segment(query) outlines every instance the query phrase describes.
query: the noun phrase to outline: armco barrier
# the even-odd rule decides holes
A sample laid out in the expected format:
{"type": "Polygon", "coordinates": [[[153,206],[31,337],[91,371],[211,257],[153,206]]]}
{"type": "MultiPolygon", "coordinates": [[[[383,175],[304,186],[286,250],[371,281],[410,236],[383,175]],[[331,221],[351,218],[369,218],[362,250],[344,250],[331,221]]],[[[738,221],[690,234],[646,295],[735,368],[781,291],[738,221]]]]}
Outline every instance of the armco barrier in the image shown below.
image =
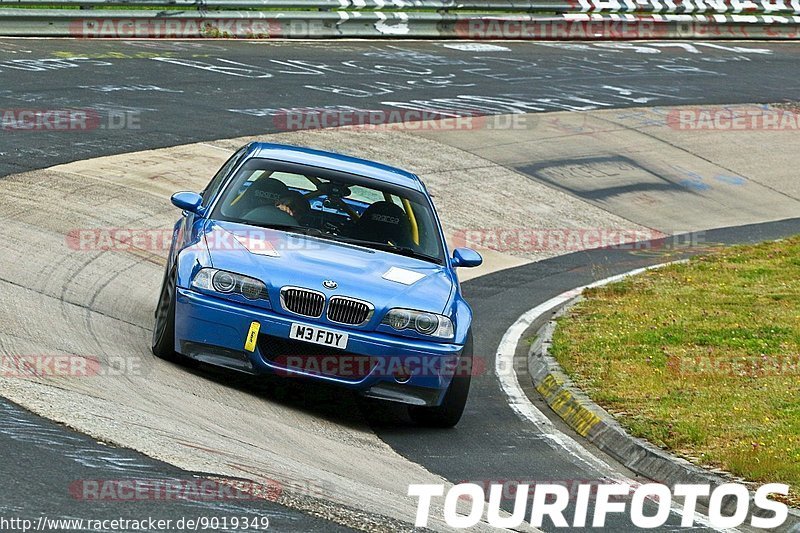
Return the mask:
{"type": "Polygon", "coordinates": [[[593,40],[674,39],[797,39],[800,35],[800,0],[575,0],[507,1],[497,0],[456,2],[452,0],[0,0],[0,36],[52,36],[86,38],[182,38],[205,37],[266,38],[436,38],[461,39],[593,40]]]}

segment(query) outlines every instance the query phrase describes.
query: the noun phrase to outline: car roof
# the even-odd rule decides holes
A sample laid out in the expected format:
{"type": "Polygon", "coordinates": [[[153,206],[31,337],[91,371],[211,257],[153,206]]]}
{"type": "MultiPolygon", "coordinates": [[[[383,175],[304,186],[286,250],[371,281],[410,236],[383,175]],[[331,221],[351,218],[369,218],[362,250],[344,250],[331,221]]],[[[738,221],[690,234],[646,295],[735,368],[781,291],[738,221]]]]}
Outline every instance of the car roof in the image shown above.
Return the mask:
{"type": "Polygon", "coordinates": [[[247,158],[263,158],[323,168],[362,176],[395,185],[409,188],[421,192],[426,192],[419,178],[414,174],[404,170],[372,161],[330,152],[295,146],[272,143],[255,142],[248,146],[247,158]]]}

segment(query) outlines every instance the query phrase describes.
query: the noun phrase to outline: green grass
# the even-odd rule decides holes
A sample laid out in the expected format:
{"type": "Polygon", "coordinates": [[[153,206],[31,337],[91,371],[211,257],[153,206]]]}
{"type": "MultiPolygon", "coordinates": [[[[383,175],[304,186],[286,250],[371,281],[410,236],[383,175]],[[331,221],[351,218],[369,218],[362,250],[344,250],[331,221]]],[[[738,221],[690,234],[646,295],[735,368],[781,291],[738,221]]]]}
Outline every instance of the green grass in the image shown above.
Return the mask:
{"type": "Polygon", "coordinates": [[[785,241],[722,249],[683,264],[668,266],[612,285],[587,291],[586,298],[560,320],[552,349],[553,355],[583,390],[615,416],[631,432],[696,463],[722,469],[754,482],[781,482],[791,485],[790,504],[800,505],[800,236],[785,241]]]}

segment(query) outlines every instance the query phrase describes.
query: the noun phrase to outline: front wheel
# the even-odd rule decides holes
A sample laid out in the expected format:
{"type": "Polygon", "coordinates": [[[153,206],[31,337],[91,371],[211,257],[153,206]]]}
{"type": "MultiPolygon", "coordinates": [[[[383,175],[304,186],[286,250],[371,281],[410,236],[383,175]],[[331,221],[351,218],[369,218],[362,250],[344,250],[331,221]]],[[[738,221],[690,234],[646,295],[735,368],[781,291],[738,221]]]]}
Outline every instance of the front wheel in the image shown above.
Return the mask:
{"type": "Polygon", "coordinates": [[[461,360],[446,392],[441,405],[432,407],[409,406],[408,411],[410,417],[417,425],[440,428],[450,428],[455,426],[461,419],[467,400],[471,381],[473,349],[472,334],[470,332],[461,354],[461,360]]]}
{"type": "Polygon", "coordinates": [[[174,349],[175,327],[176,270],[174,268],[165,277],[155,314],[155,324],[153,329],[152,350],[153,354],[160,358],[172,361],[177,361],[178,357],[174,349]]]}

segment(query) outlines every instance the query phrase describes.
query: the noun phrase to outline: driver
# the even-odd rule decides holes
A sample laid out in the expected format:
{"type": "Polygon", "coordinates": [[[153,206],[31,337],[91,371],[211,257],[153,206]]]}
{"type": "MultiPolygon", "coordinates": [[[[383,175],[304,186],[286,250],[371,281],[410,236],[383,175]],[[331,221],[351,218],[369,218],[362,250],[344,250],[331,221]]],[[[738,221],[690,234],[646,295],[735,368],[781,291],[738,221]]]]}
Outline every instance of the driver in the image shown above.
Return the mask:
{"type": "Polygon", "coordinates": [[[275,205],[278,209],[290,215],[299,223],[308,212],[310,209],[310,205],[301,192],[291,190],[279,198],[275,205]]]}

